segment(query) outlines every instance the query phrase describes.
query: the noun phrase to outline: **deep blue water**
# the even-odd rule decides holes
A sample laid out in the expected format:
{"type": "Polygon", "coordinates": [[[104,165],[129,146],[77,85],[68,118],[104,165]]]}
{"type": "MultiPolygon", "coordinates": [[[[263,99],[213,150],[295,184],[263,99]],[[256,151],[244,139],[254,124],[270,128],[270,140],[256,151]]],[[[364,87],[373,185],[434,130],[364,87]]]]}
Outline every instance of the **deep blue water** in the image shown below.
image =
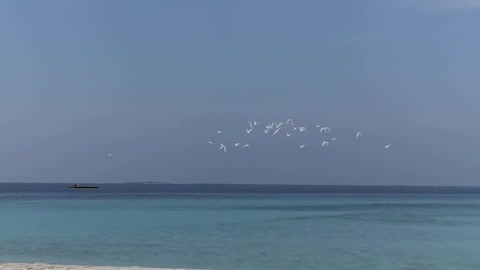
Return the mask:
{"type": "Polygon", "coordinates": [[[101,184],[97,190],[67,189],[68,184],[0,184],[0,262],[47,262],[72,264],[123,265],[200,268],[233,270],[292,269],[480,269],[480,194],[480,189],[469,187],[392,187],[352,186],[268,186],[246,185],[169,185],[101,184]]]}

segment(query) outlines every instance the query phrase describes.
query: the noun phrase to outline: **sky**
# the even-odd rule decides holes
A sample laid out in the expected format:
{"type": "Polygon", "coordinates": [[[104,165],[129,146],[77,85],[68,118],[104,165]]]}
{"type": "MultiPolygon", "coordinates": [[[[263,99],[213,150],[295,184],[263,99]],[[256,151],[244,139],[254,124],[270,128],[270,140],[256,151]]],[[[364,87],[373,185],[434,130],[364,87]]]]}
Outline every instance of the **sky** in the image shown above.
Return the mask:
{"type": "Polygon", "coordinates": [[[451,0],[285,1],[281,0],[211,1],[161,1],[87,0],[53,1],[1,0],[0,5],[0,182],[106,182],[163,181],[180,183],[407,185],[480,185],[479,149],[480,81],[480,35],[480,0],[451,0]],[[307,128],[308,137],[296,133],[293,137],[264,135],[264,124],[270,121],[286,121],[289,117],[307,128]],[[328,125],[338,139],[327,148],[318,147],[326,137],[313,128],[315,124],[328,125]],[[248,136],[245,132],[246,121],[261,121],[263,126],[248,136]],[[234,142],[250,143],[251,149],[234,149],[234,142]],[[227,154],[217,150],[220,143],[228,145],[227,154]],[[364,132],[360,141],[354,137],[357,131],[364,132]]]}

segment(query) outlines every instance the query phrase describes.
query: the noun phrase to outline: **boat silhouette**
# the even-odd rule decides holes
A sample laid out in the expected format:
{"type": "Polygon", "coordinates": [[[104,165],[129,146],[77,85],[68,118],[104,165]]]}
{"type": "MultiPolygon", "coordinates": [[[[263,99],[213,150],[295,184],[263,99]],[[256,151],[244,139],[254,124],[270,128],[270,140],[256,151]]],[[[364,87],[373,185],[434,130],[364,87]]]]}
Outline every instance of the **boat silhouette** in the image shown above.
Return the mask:
{"type": "Polygon", "coordinates": [[[99,187],[94,186],[84,186],[77,184],[72,184],[74,185],[67,187],[70,188],[74,188],[89,189],[95,189],[99,187]]]}

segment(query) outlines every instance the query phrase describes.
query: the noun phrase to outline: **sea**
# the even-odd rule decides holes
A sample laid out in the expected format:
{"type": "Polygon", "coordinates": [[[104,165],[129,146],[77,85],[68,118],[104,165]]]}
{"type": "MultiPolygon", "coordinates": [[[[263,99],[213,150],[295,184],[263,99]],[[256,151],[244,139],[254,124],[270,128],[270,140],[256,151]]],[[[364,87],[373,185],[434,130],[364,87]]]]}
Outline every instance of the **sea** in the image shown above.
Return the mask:
{"type": "Polygon", "coordinates": [[[322,186],[182,184],[98,184],[99,189],[68,189],[69,184],[5,184],[0,184],[0,262],[41,262],[63,264],[111,266],[128,266],[228,270],[282,270],[301,269],[349,270],[353,269],[412,270],[420,269],[445,270],[480,269],[480,187],[322,186]]]}

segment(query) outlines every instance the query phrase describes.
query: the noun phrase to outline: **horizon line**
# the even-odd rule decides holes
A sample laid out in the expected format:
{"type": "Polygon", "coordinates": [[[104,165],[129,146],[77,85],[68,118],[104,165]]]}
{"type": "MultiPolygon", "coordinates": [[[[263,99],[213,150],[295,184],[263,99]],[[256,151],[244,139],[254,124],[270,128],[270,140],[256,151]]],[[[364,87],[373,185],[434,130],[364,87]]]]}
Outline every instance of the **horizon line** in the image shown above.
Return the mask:
{"type": "MultiPolygon", "coordinates": [[[[114,185],[119,184],[131,184],[154,185],[216,185],[259,186],[313,186],[336,187],[435,187],[458,188],[480,188],[480,185],[438,185],[402,185],[396,184],[392,185],[362,184],[296,184],[274,183],[211,183],[207,182],[191,183],[183,183],[165,182],[146,181],[142,182],[74,182],[81,184],[110,184],[114,185]]],[[[6,182],[0,181],[0,184],[72,184],[72,182],[6,182]]]]}

